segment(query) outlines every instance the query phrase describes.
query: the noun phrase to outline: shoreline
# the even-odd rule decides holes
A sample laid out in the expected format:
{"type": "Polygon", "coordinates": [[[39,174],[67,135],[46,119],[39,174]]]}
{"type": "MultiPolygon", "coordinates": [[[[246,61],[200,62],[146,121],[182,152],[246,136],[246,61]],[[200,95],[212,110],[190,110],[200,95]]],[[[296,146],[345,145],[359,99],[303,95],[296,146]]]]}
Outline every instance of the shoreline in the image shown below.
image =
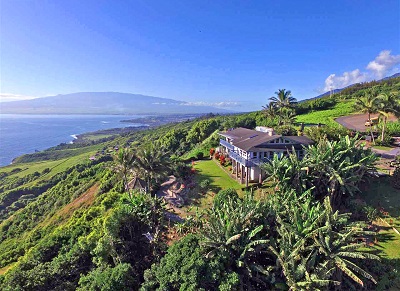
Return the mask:
{"type": "MultiPolygon", "coordinates": [[[[167,124],[187,121],[204,116],[206,114],[167,114],[159,115],[137,114],[141,116],[137,118],[127,119],[120,120],[121,123],[132,123],[132,126],[121,127],[117,127],[86,132],[79,134],[71,134],[70,136],[72,140],[60,143],[57,145],[50,146],[42,150],[38,150],[13,157],[10,164],[0,165],[0,168],[9,166],[14,164],[17,159],[22,156],[35,154],[35,153],[47,151],[56,147],[65,147],[73,145],[97,143],[105,142],[107,139],[111,139],[115,136],[121,134],[126,134],[138,131],[156,128],[163,125],[167,124]]],[[[25,115],[29,116],[38,115],[55,116],[53,115],[73,116],[78,114],[9,114],[0,114],[4,116],[21,115],[25,115]]],[[[105,114],[80,114],[78,115],[95,116],[100,116],[105,114]]],[[[116,114],[106,114],[109,115],[118,116],[118,115],[127,117],[126,115],[116,114]]]]}

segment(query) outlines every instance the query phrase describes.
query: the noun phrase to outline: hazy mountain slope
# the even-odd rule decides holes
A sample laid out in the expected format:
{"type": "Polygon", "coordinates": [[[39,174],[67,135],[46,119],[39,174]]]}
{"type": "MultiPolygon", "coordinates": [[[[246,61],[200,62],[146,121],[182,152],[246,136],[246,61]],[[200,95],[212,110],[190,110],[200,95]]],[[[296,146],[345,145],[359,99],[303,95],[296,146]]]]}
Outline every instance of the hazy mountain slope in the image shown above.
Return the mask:
{"type": "MultiPolygon", "coordinates": [[[[301,102],[304,101],[321,98],[327,96],[328,96],[331,94],[335,94],[340,92],[345,89],[352,87],[361,83],[355,83],[339,89],[335,89],[331,91],[328,91],[317,96],[310,98],[302,100],[301,101],[301,102]]],[[[400,77],[400,73],[397,73],[379,80],[376,81],[379,82],[396,78],[400,77]]]]}
{"type": "Polygon", "coordinates": [[[135,94],[111,92],[80,92],[77,93],[40,98],[29,100],[0,103],[0,109],[1,113],[18,113],[41,114],[146,114],[161,113],[165,114],[188,113],[225,113],[230,111],[209,106],[194,106],[186,102],[171,99],[135,94]]]}

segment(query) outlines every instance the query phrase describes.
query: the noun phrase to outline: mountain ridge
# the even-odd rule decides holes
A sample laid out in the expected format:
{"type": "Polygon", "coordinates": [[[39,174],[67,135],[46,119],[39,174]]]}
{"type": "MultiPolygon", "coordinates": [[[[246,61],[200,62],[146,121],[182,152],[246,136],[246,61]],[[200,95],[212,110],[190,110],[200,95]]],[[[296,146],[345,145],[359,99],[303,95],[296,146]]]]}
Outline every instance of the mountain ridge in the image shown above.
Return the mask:
{"type": "MultiPolygon", "coordinates": [[[[352,84],[351,84],[342,88],[334,89],[332,91],[328,91],[321,94],[317,96],[301,100],[300,102],[317,99],[324,97],[331,94],[331,93],[334,94],[338,93],[345,89],[349,88],[362,83],[354,83],[352,84]]],[[[376,80],[376,82],[379,82],[387,80],[394,78],[400,77],[400,73],[396,73],[392,75],[387,77],[381,78],[383,79],[376,80]]]]}
{"type": "Polygon", "coordinates": [[[0,103],[0,109],[1,113],[24,114],[122,114],[177,114],[200,113],[228,113],[233,111],[228,110],[211,106],[198,105],[194,105],[188,102],[167,98],[157,97],[138,94],[115,92],[78,92],[67,94],[60,94],[53,96],[32,99],[28,100],[14,101],[0,103]]]}

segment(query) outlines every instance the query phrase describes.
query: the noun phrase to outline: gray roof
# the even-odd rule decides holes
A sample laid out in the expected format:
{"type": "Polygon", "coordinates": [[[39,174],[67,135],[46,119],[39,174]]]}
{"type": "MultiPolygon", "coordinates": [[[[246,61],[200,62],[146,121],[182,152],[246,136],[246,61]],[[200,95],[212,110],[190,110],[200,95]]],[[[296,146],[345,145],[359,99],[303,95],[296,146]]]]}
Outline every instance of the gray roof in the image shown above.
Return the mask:
{"type": "MultiPolygon", "coordinates": [[[[276,144],[267,144],[268,142],[276,139],[282,137],[282,135],[272,135],[272,136],[267,133],[248,129],[244,128],[237,128],[227,131],[218,133],[222,136],[227,137],[232,140],[231,141],[233,145],[243,150],[248,151],[260,151],[261,148],[280,148],[283,147],[276,144]]],[[[284,148],[291,148],[294,144],[296,149],[301,145],[309,145],[314,142],[306,136],[283,136],[287,139],[293,141],[293,144],[284,144],[284,148]]]]}
{"type": "Polygon", "coordinates": [[[255,135],[256,133],[257,135],[262,132],[260,132],[253,130],[245,128],[234,128],[236,129],[232,129],[225,132],[220,132],[219,134],[223,136],[227,137],[236,141],[245,139],[255,135]]]}

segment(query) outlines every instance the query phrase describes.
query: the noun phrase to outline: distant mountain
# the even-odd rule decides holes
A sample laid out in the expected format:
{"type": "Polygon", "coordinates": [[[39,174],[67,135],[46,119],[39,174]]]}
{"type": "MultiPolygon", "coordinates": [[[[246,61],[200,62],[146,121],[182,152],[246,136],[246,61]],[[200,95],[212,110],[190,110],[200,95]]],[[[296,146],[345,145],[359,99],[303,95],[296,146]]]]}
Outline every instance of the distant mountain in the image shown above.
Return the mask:
{"type": "MultiPolygon", "coordinates": [[[[345,87],[339,89],[335,89],[331,91],[328,91],[315,97],[310,98],[302,100],[299,102],[310,100],[321,98],[330,95],[331,93],[333,94],[338,93],[343,90],[347,88],[348,88],[360,83],[355,83],[350,85],[349,85],[345,87]]],[[[379,80],[377,80],[377,82],[386,80],[394,78],[400,77],[400,73],[396,73],[396,74],[389,76],[379,80]]]]}
{"type": "Polygon", "coordinates": [[[77,93],[53,96],[21,101],[6,102],[0,103],[0,113],[28,114],[125,114],[181,114],[204,113],[228,113],[231,111],[209,106],[196,106],[187,102],[164,98],[135,94],[111,92],[81,92],[77,93]]]}

